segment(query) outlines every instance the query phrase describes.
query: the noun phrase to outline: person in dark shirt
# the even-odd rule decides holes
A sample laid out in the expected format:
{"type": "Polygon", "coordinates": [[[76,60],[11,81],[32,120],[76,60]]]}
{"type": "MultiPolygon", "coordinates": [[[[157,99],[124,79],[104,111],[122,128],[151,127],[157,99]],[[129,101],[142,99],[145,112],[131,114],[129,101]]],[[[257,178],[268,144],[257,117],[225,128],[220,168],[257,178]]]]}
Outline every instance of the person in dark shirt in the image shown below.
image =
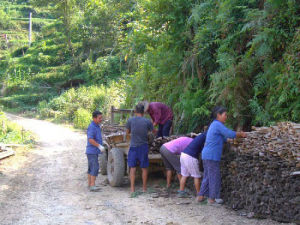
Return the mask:
{"type": "Polygon", "coordinates": [[[200,191],[200,178],[202,177],[199,168],[199,156],[204,146],[204,145],[206,138],[206,132],[204,132],[196,137],[183,151],[181,154],[180,158],[181,168],[181,173],[182,177],[180,181],[180,189],[178,192],[178,197],[187,197],[187,194],[184,190],[187,178],[190,176],[194,178],[194,183],[197,193],[200,191]]]}
{"type": "Polygon", "coordinates": [[[144,117],[144,107],[142,104],[138,104],[135,109],[135,116],[130,118],[127,122],[126,126],[127,132],[131,134],[131,138],[130,147],[128,154],[128,165],[130,169],[131,196],[134,196],[135,188],[135,178],[136,168],[139,164],[142,170],[143,190],[145,193],[147,190],[147,169],[149,165],[148,152],[148,132],[153,131],[153,126],[150,120],[144,117]]]}
{"type": "Polygon", "coordinates": [[[169,136],[171,127],[172,126],[173,114],[172,110],[166,105],[160,102],[152,102],[148,103],[147,101],[141,102],[144,106],[145,113],[148,112],[152,120],[154,126],[158,125],[159,129],[157,133],[157,137],[169,136]]]}

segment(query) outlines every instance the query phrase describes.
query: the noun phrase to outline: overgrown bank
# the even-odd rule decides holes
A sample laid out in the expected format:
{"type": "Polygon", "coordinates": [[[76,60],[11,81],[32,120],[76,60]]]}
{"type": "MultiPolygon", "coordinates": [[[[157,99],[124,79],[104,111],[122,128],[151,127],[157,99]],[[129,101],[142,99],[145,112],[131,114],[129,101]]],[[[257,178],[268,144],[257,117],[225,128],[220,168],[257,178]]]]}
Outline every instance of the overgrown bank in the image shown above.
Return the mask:
{"type": "Polygon", "coordinates": [[[21,127],[15,123],[12,122],[8,120],[4,113],[0,110],[0,143],[7,144],[21,144],[30,145],[34,144],[34,138],[32,134],[21,127]]]}
{"type": "MultiPolygon", "coordinates": [[[[198,131],[207,124],[211,107],[216,104],[224,104],[229,108],[230,126],[248,128],[252,125],[258,126],[271,124],[277,121],[300,121],[300,65],[299,54],[300,38],[299,21],[300,7],[296,0],[241,0],[208,0],[194,1],[190,0],[120,1],[113,0],[105,1],[54,1],[50,3],[42,0],[22,1],[18,4],[25,4],[37,10],[48,9],[48,16],[58,20],[42,25],[40,34],[30,48],[20,48],[9,51],[0,62],[3,96],[0,101],[5,106],[38,111],[41,115],[65,118],[80,124],[85,124],[85,116],[98,106],[107,112],[111,103],[131,107],[140,100],[161,101],[171,106],[175,112],[176,132],[198,131]],[[113,93],[123,96],[116,101],[113,93]]],[[[11,16],[7,14],[8,21],[11,16]]]]}

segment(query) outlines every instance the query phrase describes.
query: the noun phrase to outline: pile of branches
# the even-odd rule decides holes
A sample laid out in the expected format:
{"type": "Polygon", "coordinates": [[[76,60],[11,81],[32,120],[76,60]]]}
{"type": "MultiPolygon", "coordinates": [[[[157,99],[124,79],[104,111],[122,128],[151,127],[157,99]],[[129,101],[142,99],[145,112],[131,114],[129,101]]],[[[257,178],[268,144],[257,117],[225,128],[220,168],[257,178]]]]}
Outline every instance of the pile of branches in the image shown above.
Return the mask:
{"type": "Polygon", "coordinates": [[[102,131],[105,136],[115,134],[126,132],[126,130],[125,126],[120,126],[108,123],[110,122],[108,121],[104,121],[102,124],[101,129],[102,127],[102,131]]]}
{"type": "Polygon", "coordinates": [[[178,138],[181,137],[191,137],[193,138],[197,136],[197,134],[193,133],[188,133],[190,134],[182,135],[174,135],[167,137],[161,137],[157,138],[151,137],[149,139],[149,153],[155,154],[159,153],[159,151],[162,145],[168,142],[178,138]]]}
{"type": "Polygon", "coordinates": [[[285,122],[272,127],[254,128],[254,131],[248,133],[247,138],[233,141],[228,151],[225,150],[221,163],[222,179],[222,196],[227,204],[236,209],[246,209],[250,215],[263,218],[271,218],[283,222],[300,222],[300,151],[300,124],[289,123],[285,122]]]}

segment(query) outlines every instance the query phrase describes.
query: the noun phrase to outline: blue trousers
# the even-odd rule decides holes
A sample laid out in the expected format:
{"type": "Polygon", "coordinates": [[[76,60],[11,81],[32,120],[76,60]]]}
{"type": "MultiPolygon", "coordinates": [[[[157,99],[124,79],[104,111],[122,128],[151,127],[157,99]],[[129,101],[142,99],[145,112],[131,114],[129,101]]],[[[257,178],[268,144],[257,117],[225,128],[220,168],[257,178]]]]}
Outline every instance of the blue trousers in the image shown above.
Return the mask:
{"type": "Polygon", "coordinates": [[[137,147],[130,147],[128,154],[128,160],[127,158],[128,166],[131,168],[137,167],[138,163],[141,169],[142,168],[148,168],[149,166],[149,160],[148,156],[149,148],[147,143],[137,147]]]}
{"type": "Polygon", "coordinates": [[[159,124],[159,129],[157,135],[157,137],[169,136],[170,135],[170,131],[172,124],[172,120],[167,120],[165,124],[159,124]]]}
{"type": "Polygon", "coordinates": [[[92,176],[98,176],[99,171],[99,167],[98,154],[87,154],[88,164],[88,174],[90,174],[92,176]]]}
{"type": "Polygon", "coordinates": [[[200,196],[205,196],[210,198],[211,199],[216,199],[220,198],[221,182],[220,166],[220,162],[219,161],[207,160],[203,160],[204,173],[204,177],[202,181],[200,191],[198,194],[200,196]]]}

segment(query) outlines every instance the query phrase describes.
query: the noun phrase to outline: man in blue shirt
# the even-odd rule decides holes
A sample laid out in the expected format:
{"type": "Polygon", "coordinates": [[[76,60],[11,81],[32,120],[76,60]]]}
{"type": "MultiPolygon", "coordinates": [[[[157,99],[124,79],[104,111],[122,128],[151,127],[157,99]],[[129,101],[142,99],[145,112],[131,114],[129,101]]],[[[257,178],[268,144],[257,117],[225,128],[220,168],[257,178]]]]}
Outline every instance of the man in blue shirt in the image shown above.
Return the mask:
{"type": "Polygon", "coordinates": [[[94,111],[92,115],[93,119],[93,120],[90,124],[87,130],[87,140],[86,153],[88,161],[88,186],[90,191],[97,191],[100,189],[95,186],[95,182],[96,178],[97,177],[99,172],[99,168],[98,155],[103,151],[105,151],[105,149],[102,145],[102,137],[101,130],[100,126],[99,126],[102,120],[102,113],[99,111],[94,111]]]}

